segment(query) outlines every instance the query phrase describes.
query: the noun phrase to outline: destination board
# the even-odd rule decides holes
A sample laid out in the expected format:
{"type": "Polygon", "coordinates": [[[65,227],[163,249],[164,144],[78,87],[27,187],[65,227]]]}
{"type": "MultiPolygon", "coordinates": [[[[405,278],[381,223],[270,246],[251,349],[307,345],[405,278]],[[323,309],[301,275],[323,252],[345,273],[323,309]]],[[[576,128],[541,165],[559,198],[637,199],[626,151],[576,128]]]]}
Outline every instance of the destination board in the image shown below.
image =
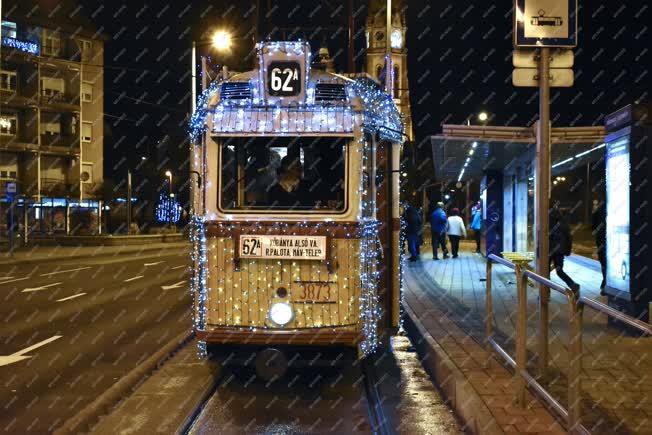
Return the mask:
{"type": "Polygon", "coordinates": [[[281,259],[291,260],[295,259],[314,260],[326,260],[326,236],[297,236],[275,235],[240,235],[239,254],[240,258],[281,259]]]}

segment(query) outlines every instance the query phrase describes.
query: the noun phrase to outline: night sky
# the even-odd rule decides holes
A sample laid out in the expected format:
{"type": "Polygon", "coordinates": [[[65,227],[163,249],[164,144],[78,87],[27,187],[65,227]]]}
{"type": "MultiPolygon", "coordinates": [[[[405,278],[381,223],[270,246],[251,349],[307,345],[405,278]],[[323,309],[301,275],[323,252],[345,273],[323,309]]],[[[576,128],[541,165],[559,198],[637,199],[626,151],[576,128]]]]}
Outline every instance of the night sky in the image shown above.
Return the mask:
{"type": "MultiPolygon", "coordinates": [[[[158,166],[146,169],[150,179],[170,168],[182,175],[186,170],[188,144],[185,132],[190,103],[189,80],[191,39],[205,40],[215,28],[228,28],[237,38],[234,51],[226,57],[217,57],[206,47],[201,48],[213,65],[225,61],[232,70],[252,68],[253,38],[271,34],[273,38],[303,38],[311,41],[315,52],[322,43],[327,44],[339,71],[346,70],[346,2],[328,1],[260,1],[260,11],[256,11],[256,2],[210,1],[174,2],[104,1],[82,0],[85,11],[106,36],[105,107],[108,129],[105,141],[106,175],[119,183],[128,166],[137,164],[140,155],[154,156],[158,166]],[[255,27],[257,12],[260,18],[260,28],[255,27]]],[[[409,75],[416,142],[440,132],[442,123],[462,123],[482,110],[490,112],[492,125],[529,125],[536,120],[537,94],[535,89],[515,88],[511,85],[512,17],[511,2],[437,1],[413,0],[405,4],[408,22],[409,75]]],[[[575,85],[571,89],[553,89],[551,114],[554,126],[597,125],[603,123],[603,116],[624,105],[648,97],[649,81],[649,8],[644,2],[580,1],[579,44],[575,52],[575,85]]],[[[357,34],[355,51],[359,71],[364,59],[364,32],[360,31],[367,13],[367,2],[355,0],[354,9],[357,34]]]]}

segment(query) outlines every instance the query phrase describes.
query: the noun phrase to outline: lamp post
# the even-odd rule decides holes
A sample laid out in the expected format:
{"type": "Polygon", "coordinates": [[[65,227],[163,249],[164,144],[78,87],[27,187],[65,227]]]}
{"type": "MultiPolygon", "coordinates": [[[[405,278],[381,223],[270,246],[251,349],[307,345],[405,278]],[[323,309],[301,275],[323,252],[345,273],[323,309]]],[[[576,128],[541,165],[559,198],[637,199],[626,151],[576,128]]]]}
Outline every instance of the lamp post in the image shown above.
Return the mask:
{"type": "Polygon", "coordinates": [[[169,197],[168,218],[168,223],[171,228],[173,216],[173,203],[174,195],[172,191],[172,173],[169,169],[165,173],[165,174],[169,179],[169,192],[168,199],[169,197]]]}
{"type": "MultiPolygon", "coordinates": [[[[230,33],[225,30],[218,30],[213,35],[210,41],[205,41],[198,43],[194,40],[192,41],[191,60],[191,72],[190,76],[191,82],[191,115],[196,111],[197,92],[196,69],[196,55],[198,45],[212,45],[215,50],[224,52],[230,50],[232,43],[232,37],[230,33]]],[[[190,169],[190,174],[195,173],[198,175],[197,186],[190,182],[190,206],[192,215],[199,209],[201,202],[201,194],[199,190],[200,187],[203,170],[196,158],[198,152],[205,152],[205,146],[200,150],[196,150],[195,144],[191,144],[190,169]]],[[[207,88],[205,59],[202,57],[202,91],[207,88]]],[[[226,68],[223,64],[222,71],[222,76],[226,77],[228,73],[226,68]]]]}

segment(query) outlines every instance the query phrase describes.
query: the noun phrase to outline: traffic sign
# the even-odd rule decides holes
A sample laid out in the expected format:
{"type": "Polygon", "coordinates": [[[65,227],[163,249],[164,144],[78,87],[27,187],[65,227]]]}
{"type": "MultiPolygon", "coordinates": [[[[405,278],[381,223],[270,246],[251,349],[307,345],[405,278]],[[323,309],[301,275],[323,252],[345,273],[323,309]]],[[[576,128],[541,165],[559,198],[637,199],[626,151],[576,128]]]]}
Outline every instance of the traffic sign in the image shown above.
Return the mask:
{"type": "MultiPolygon", "coordinates": [[[[538,54],[536,49],[530,48],[521,49],[517,48],[513,52],[513,66],[516,68],[538,68],[538,54]]],[[[558,49],[551,51],[550,57],[550,68],[572,68],[574,64],[574,52],[570,49],[558,49]]]]}
{"type": "Polygon", "coordinates": [[[514,46],[519,47],[573,47],[577,45],[577,0],[515,0],[514,13],[514,46]]]}
{"type": "MultiPolygon", "coordinates": [[[[513,85],[517,87],[539,87],[539,73],[537,68],[516,68],[513,70],[512,81],[513,85]]],[[[549,74],[551,87],[569,87],[573,86],[574,80],[574,74],[572,69],[551,69],[549,74]]]]}
{"type": "Polygon", "coordinates": [[[17,191],[17,187],[16,182],[7,182],[5,186],[6,193],[9,194],[15,194],[17,191]]]}

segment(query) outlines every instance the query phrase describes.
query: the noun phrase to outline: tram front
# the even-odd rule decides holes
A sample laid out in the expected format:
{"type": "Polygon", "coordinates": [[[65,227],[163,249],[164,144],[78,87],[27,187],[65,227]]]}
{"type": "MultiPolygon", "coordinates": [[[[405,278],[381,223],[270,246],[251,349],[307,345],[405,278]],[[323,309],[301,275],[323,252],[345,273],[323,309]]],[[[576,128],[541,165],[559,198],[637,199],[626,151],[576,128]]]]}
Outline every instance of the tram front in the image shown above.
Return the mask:
{"type": "Polygon", "coordinates": [[[214,350],[240,348],[245,345],[283,366],[289,348],[359,347],[363,354],[376,347],[383,311],[378,296],[379,261],[383,257],[376,206],[375,169],[374,142],[381,137],[380,128],[396,132],[399,127],[380,122],[387,113],[370,122],[368,105],[376,98],[378,107],[392,103],[370,79],[358,80],[310,69],[310,46],[304,42],[268,42],[257,45],[259,67],[210,86],[193,121],[196,128],[203,130],[203,145],[194,149],[203,176],[202,200],[196,203],[199,230],[195,234],[195,325],[198,337],[214,350]]]}

